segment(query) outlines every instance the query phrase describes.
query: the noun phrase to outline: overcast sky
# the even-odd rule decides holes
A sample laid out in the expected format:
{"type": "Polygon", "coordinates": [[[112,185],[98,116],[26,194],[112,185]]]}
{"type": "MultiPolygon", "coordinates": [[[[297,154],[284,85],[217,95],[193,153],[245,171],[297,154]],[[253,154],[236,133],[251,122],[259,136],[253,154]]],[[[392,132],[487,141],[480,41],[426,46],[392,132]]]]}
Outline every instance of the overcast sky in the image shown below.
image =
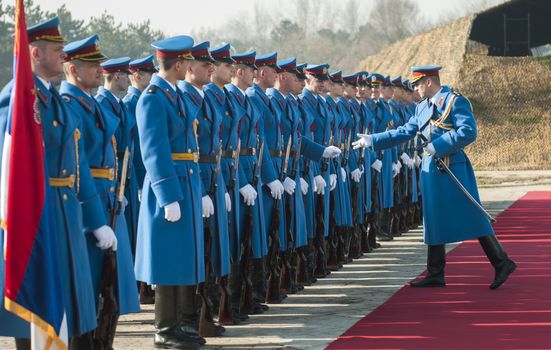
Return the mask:
{"type": "MultiPolygon", "coordinates": [[[[54,11],[64,3],[76,19],[85,19],[98,15],[107,10],[118,20],[124,22],[140,22],[146,19],[150,19],[153,28],[162,30],[168,34],[190,33],[194,28],[203,27],[217,27],[227,19],[251,8],[256,0],[151,0],[147,1],[129,0],[38,0],[41,7],[47,10],[54,11]]],[[[463,0],[415,0],[424,15],[432,19],[449,12],[458,9],[463,0]]],[[[278,0],[277,4],[290,6],[293,0],[278,0]]],[[[366,8],[372,4],[373,0],[359,0],[366,8]]],[[[267,6],[273,6],[274,1],[264,0],[267,6]]],[[[346,0],[332,0],[342,4],[346,0]]]]}

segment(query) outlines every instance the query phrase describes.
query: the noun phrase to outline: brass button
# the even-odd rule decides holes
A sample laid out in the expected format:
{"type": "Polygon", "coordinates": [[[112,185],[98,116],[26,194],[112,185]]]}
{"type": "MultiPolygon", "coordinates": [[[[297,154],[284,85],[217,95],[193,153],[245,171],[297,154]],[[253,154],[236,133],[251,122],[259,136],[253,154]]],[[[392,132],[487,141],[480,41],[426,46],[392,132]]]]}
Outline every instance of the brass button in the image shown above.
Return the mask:
{"type": "Polygon", "coordinates": [[[191,153],[191,149],[188,148],[187,153],[191,153]]]}
{"type": "Polygon", "coordinates": [[[193,174],[193,169],[190,169],[189,173],[190,171],[190,174],[193,174]]]}
{"type": "Polygon", "coordinates": [[[53,122],[53,126],[56,127],[58,126],[58,123],[55,119],[53,122]]]}
{"type": "Polygon", "coordinates": [[[229,116],[229,112],[227,110],[225,113],[226,116],[229,116]]]}
{"type": "Polygon", "coordinates": [[[111,192],[115,192],[115,188],[114,187],[110,187],[109,191],[111,192]]]}
{"type": "Polygon", "coordinates": [[[63,198],[64,200],[68,200],[68,198],[67,194],[63,194],[63,198]]]}
{"type": "Polygon", "coordinates": [[[67,169],[63,169],[62,172],[63,175],[66,175],[67,173],[67,169]]]}

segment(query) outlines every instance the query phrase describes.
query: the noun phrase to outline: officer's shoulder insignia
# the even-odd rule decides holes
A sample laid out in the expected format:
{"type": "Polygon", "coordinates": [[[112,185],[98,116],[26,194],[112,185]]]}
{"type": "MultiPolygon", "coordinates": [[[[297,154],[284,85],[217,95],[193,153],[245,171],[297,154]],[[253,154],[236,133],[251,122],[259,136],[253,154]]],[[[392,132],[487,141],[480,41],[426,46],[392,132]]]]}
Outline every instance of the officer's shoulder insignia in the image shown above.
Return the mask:
{"type": "Polygon", "coordinates": [[[156,92],[158,88],[156,85],[152,85],[147,89],[147,93],[150,94],[152,94],[156,92]]]}
{"type": "Polygon", "coordinates": [[[63,93],[62,97],[65,102],[70,103],[71,101],[71,96],[64,94],[63,93]]]}
{"type": "Polygon", "coordinates": [[[462,94],[458,91],[454,89],[451,90],[451,91],[454,95],[458,96],[462,96],[462,94]]]}

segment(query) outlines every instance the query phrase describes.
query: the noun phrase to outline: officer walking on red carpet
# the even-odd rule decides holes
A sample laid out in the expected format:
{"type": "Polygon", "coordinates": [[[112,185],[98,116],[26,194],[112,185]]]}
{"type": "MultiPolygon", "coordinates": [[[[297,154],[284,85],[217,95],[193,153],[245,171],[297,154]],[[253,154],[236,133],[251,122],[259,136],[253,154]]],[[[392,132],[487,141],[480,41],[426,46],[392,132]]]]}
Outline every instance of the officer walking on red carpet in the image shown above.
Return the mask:
{"type": "Polygon", "coordinates": [[[424,239],[428,247],[427,267],[428,275],[420,281],[411,283],[411,287],[445,287],[444,271],[445,263],[445,244],[470,239],[477,238],[489,260],[495,269],[495,278],[489,288],[495,289],[505,282],[510,274],[515,270],[516,264],[510,260],[494,234],[493,228],[481,208],[474,171],[468,158],[463,149],[477,138],[476,125],[472,107],[468,99],[446,86],[440,86],[439,66],[412,67],[412,77],[411,82],[424,100],[419,103],[413,117],[404,125],[395,129],[371,135],[357,134],[361,138],[354,143],[354,148],[372,147],[376,150],[387,149],[408,141],[418,134],[423,140],[424,155],[421,170],[421,189],[423,197],[424,239]],[[452,173],[471,196],[474,202],[453,182],[452,173]],[[442,171],[447,167],[451,174],[442,171]]]}

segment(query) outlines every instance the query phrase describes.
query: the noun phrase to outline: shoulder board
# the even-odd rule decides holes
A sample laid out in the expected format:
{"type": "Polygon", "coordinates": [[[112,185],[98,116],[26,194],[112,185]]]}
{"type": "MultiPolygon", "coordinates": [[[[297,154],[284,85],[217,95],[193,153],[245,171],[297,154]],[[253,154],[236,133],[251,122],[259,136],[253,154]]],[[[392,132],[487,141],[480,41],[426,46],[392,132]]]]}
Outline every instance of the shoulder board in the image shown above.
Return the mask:
{"type": "Polygon", "coordinates": [[[150,94],[155,93],[158,89],[159,88],[155,85],[151,85],[147,90],[147,93],[150,94]]]}
{"type": "Polygon", "coordinates": [[[71,96],[69,95],[63,94],[62,97],[65,102],[70,103],[71,101],[71,96]]]}
{"type": "Polygon", "coordinates": [[[463,95],[459,92],[453,89],[452,90],[451,92],[455,95],[457,96],[461,96],[463,95]]]}

